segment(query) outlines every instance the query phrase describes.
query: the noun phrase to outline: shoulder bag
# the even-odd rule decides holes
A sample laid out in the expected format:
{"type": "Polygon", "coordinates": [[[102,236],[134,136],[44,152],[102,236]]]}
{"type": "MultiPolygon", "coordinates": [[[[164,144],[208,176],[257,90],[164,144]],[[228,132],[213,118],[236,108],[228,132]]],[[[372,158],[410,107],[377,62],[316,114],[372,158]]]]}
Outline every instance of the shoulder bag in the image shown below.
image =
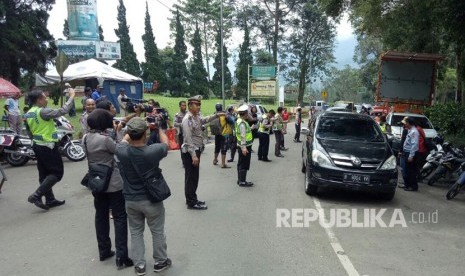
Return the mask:
{"type": "Polygon", "coordinates": [[[170,189],[167,183],[162,174],[162,170],[158,168],[154,176],[145,177],[144,175],[140,173],[136,165],[131,161],[133,166],[139,176],[144,179],[145,188],[147,197],[152,203],[160,202],[168,198],[171,194],[170,189]]]}
{"type": "MultiPolygon", "coordinates": [[[[91,164],[88,157],[88,173],[84,177],[81,182],[82,185],[88,188],[93,192],[102,193],[100,192],[105,192],[108,188],[111,178],[113,171],[113,161],[112,166],[108,166],[103,164],[91,164]]],[[[84,138],[84,144],[86,152],[88,152],[86,140],[87,134],[84,138]]]]}

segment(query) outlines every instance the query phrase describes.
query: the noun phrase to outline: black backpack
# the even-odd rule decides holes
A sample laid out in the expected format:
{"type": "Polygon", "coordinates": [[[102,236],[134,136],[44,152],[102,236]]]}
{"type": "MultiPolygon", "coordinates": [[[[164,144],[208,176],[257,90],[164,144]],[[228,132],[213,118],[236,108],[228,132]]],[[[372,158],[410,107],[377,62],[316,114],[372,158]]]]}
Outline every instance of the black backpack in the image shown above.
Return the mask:
{"type": "Polygon", "coordinates": [[[220,135],[222,134],[222,130],[219,118],[216,118],[210,122],[210,130],[212,135],[220,135]]]}

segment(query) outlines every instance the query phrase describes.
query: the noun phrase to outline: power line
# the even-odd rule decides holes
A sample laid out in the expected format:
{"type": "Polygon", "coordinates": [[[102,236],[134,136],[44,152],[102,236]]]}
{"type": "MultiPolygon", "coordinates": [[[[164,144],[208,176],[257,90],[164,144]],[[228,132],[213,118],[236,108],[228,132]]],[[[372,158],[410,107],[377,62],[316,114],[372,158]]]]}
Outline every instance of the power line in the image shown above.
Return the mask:
{"type": "Polygon", "coordinates": [[[154,0],[156,1],[168,9],[171,10],[171,7],[169,7],[165,4],[159,0],[154,0]]]}

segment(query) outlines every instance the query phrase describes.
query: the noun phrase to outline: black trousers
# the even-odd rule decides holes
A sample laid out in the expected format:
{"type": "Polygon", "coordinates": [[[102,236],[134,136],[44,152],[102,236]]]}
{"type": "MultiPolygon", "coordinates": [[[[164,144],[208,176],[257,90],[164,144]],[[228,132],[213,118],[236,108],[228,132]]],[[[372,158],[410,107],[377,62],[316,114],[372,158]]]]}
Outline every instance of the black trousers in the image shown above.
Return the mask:
{"type": "Polygon", "coordinates": [[[37,159],[37,166],[39,174],[39,181],[40,185],[36,192],[40,195],[45,195],[47,202],[51,201],[54,199],[52,187],[59,181],[62,179],[64,172],[64,168],[61,154],[60,154],[56,145],[52,150],[48,147],[44,146],[34,145],[33,148],[35,155],[37,159]]]}
{"type": "Polygon", "coordinates": [[[405,184],[406,187],[410,187],[414,189],[418,189],[417,176],[417,167],[418,157],[416,154],[414,157],[412,161],[413,162],[408,162],[409,152],[404,152],[406,163],[406,169],[407,181],[405,184]]]}
{"type": "Polygon", "coordinates": [[[115,233],[115,239],[116,257],[124,259],[128,257],[128,232],[127,215],[125,209],[125,201],[121,190],[116,192],[106,193],[93,193],[94,198],[95,216],[95,224],[98,247],[100,256],[108,255],[111,249],[111,240],[109,236],[110,232],[110,224],[109,211],[111,208],[113,218],[115,233]]]}
{"type": "Polygon", "coordinates": [[[249,170],[250,166],[251,157],[251,153],[252,147],[250,146],[247,147],[247,154],[245,157],[242,153],[242,149],[238,145],[237,150],[238,148],[239,161],[238,159],[237,169],[240,170],[249,170]]]}
{"type": "MultiPolygon", "coordinates": [[[[190,206],[196,205],[198,200],[196,192],[198,186],[199,178],[199,166],[193,166],[192,162],[192,158],[190,153],[182,153],[181,157],[183,162],[185,173],[185,192],[186,204],[190,206]]],[[[201,152],[197,149],[196,153],[197,159],[198,157],[200,161],[201,152]]]]}
{"type": "Polygon", "coordinates": [[[277,156],[281,154],[281,152],[280,150],[282,146],[284,138],[282,131],[276,130],[274,130],[275,137],[276,141],[275,146],[275,155],[277,156]]]}
{"type": "Polygon", "coordinates": [[[266,160],[268,159],[269,145],[269,140],[270,140],[268,132],[258,132],[259,143],[258,152],[258,159],[261,160],[266,160]]]}
{"type": "Polygon", "coordinates": [[[299,125],[295,124],[296,133],[295,134],[294,140],[299,141],[300,141],[300,136],[301,128],[299,123],[299,125]]]}

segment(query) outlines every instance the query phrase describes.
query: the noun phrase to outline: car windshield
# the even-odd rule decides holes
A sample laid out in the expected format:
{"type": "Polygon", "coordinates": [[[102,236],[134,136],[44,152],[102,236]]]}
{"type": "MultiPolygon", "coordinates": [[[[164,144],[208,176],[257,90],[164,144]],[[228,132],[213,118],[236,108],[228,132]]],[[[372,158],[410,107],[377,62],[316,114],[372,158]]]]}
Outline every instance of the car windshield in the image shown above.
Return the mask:
{"type": "Polygon", "coordinates": [[[322,139],[332,139],[349,140],[369,142],[379,142],[384,141],[383,135],[378,129],[375,122],[370,120],[366,120],[353,118],[325,116],[320,119],[316,132],[317,138],[322,139]]]}
{"type": "MultiPolygon", "coordinates": [[[[422,117],[412,116],[414,119],[416,124],[422,128],[425,129],[433,129],[432,125],[430,123],[426,117],[422,117]]],[[[402,125],[401,124],[401,122],[405,116],[395,115],[394,114],[391,125],[396,126],[402,125]]]]}

